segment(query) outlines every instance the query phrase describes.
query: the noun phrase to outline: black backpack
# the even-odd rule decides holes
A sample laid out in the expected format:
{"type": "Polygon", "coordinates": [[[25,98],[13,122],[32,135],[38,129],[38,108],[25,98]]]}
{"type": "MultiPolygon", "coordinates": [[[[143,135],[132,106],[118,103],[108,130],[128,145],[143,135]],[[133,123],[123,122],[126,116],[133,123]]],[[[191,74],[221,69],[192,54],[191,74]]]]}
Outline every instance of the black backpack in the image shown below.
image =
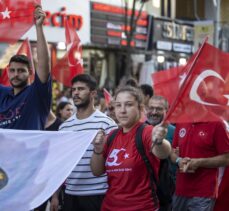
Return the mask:
{"type": "MultiPolygon", "coordinates": [[[[136,145],[136,147],[144,162],[150,175],[150,181],[153,199],[156,205],[158,204],[158,199],[159,201],[160,206],[164,206],[170,204],[172,201],[172,197],[175,190],[175,182],[173,178],[173,175],[171,171],[171,164],[169,159],[164,159],[160,160],[160,165],[159,170],[158,181],[156,178],[153,169],[149,160],[146,155],[143,143],[142,142],[142,133],[144,129],[147,124],[143,123],[137,129],[135,141],[136,145]],[[155,191],[154,184],[156,184],[157,190],[158,191],[155,191]]],[[[107,146],[109,147],[120,129],[115,129],[109,137],[108,135],[107,146]]]]}

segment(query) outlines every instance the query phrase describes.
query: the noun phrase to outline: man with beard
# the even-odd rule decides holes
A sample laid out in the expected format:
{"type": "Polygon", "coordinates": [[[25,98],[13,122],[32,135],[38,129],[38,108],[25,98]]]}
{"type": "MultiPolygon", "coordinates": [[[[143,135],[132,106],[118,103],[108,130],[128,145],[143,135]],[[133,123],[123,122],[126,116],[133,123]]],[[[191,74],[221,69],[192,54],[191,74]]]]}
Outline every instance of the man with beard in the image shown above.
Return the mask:
{"type": "MultiPolygon", "coordinates": [[[[149,101],[147,111],[147,119],[146,123],[154,126],[160,124],[162,121],[168,109],[168,102],[164,97],[160,96],[152,96],[149,101]]],[[[172,143],[173,136],[175,129],[175,128],[173,125],[169,124],[168,127],[168,131],[166,139],[172,143]]]]}
{"type": "MultiPolygon", "coordinates": [[[[149,100],[147,110],[147,119],[146,123],[151,125],[155,126],[159,124],[163,121],[164,116],[166,113],[169,107],[168,102],[164,97],[160,96],[152,96],[149,100]]],[[[168,169],[166,169],[166,170],[173,180],[175,184],[175,180],[176,170],[177,169],[176,165],[172,163],[170,159],[167,159],[162,162],[166,162],[168,165],[168,169]]],[[[168,132],[166,138],[172,145],[172,142],[175,129],[174,125],[168,124],[168,132]]],[[[172,210],[172,203],[168,203],[160,206],[159,211],[168,211],[172,210]]],[[[178,152],[178,147],[176,150],[177,154],[178,152]]]]}
{"type": "Polygon", "coordinates": [[[31,130],[40,130],[44,129],[45,122],[50,110],[51,102],[51,87],[50,68],[48,50],[46,41],[44,36],[43,29],[43,24],[45,17],[45,13],[42,9],[41,6],[37,5],[34,14],[37,37],[37,46],[38,68],[35,75],[35,79],[33,83],[29,86],[29,77],[31,73],[31,69],[29,60],[26,56],[22,55],[16,55],[11,58],[9,63],[8,74],[9,79],[12,87],[7,87],[0,85],[0,128],[31,130]]]}
{"type": "MultiPolygon", "coordinates": [[[[94,176],[91,171],[90,164],[90,160],[92,156],[94,148],[92,144],[91,144],[81,159],[67,179],[65,183],[64,207],[64,211],[71,211],[75,210],[86,211],[100,211],[102,201],[106,192],[108,187],[107,183],[107,179],[106,175],[102,175],[99,177],[94,176]]],[[[67,120],[60,126],[59,130],[64,131],[79,131],[102,130],[107,134],[113,129],[117,128],[116,123],[110,118],[103,113],[98,110],[94,109],[94,99],[96,95],[96,88],[97,84],[95,79],[89,75],[85,74],[80,74],[73,78],[71,82],[72,84],[72,97],[77,110],[76,114],[75,114],[67,120]]],[[[51,206],[51,210],[57,210],[58,200],[58,191],[52,196],[51,206]]],[[[84,141],[82,140],[75,140],[78,141],[84,141]]]]}

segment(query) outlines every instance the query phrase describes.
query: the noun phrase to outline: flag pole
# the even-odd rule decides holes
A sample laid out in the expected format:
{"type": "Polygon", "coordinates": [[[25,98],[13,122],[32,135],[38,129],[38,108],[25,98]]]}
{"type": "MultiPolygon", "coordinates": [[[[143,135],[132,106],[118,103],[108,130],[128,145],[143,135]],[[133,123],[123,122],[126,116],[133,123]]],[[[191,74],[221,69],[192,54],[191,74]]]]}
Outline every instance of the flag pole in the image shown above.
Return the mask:
{"type": "Polygon", "coordinates": [[[164,122],[167,122],[167,120],[170,116],[172,112],[178,103],[178,98],[179,100],[181,96],[184,92],[185,88],[185,84],[187,84],[190,80],[190,75],[191,75],[193,71],[192,71],[194,66],[196,63],[199,57],[202,52],[204,47],[208,40],[208,35],[204,40],[202,44],[201,43],[201,47],[198,50],[197,54],[194,60],[188,69],[188,71],[186,72],[188,72],[186,77],[183,83],[182,83],[179,91],[176,98],[169,109],[164,119],[164,122]]]}

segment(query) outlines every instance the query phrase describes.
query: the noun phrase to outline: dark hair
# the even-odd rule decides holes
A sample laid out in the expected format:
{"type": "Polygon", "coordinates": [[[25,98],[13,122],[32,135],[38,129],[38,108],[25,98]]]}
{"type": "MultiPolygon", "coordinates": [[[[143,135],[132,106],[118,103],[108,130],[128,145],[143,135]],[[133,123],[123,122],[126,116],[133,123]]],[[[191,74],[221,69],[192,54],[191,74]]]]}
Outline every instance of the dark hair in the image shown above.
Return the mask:
{"type": "Polygon", "coordinates": [[[142,92],[139,90],[140,89],[132,86],[123,86],[125,87],[120,87],[115,93],[114,99],[116,100],[118,94],[123,92],[127,92],[131,94],[133,96],[134,96],[139,105],[143,103],[143,97],[142,92]]]}
{"type": "Polygon", "coordinates": [[[128,86],[136,87],[137,89],[138,85],[138,81],[137,83],[136,79],[132,78],[130,78],[126,81],[125,85],[128,86]]]}
{"type": "Polygon", "coordinates": [[[87,74],[80,74],[76,76],[71,80],[71,83],[72,85],[77,82],[81,82],[86,83],[86,84],[90,89],[91,91],[96,90],[97,86],[97,83],[95,78],[87,74]]]}
{"type": "Polygon", "coordinates": [[[150,100],[163,101],[164,103],[164,107],[167,111],[169,107],[169,104],[166,98],[162,96],[157,95],[159,96],[155,95],[151,97],[150,100]]]}
{"type": "Polygon", "coordinates": [[[60,111],[65,108],[66,105],[73,105],[71,103],[66,101],[63,101],[59,103],[56,109],[56,116],[60,118],[61,118],[60,111]]]}
{"type": "Polygon", "coordinates": [[[154,93],[152,86],[151,86],[148,84],[142,84],[140,87],[142,91],[145,96],[149,95],[149,97],[152,97],[154,93]]]}
{"type": "Polygon", "coordinates": [[[29,70],[31,67],[30,61],[27,56],[23,55],[16,55],[12,56],[9,62],[9,64],[13,62],[15,62],[25,64],[26,64],[29,70]]]}

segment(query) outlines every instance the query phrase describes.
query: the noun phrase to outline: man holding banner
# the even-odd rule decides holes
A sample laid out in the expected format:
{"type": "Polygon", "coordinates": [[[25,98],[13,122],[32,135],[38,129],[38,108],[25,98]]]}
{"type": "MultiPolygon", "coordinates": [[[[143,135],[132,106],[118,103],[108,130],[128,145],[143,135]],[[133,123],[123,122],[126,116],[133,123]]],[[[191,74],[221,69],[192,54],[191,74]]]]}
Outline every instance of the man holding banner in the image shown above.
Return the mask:
{"type": "Polygon", "coordinates": [[[51,92],[52,94],[51,83],[50,70],[49,57],[47,45],[43,31],[43,24],[45,17],[45,13],[42,9],[40,5],[37,5],[34,11],[35,25],[36,26],[37,40],[38,70],[37,68],[34,82],[29,86],[29,77],[31,73],[30,61],[27,56],[21,55],[16,55],[11,58],[9,63],[8,74],[9,79],[12,87],[7,87],[0,85],[0,128],[11,129],[36,130],[43,130],[46,119],[50,110],[51,104],[51,92]]]}
{"type": "MultiPolygon", "coordinates": [[[[92,156],[94,147],[93,148],[93,144],[90,144],[83,156],[79,162],[71,173],[68,177],[65,183],[64,206],[64,211],[71,211],[75,210],[86,211],[100,211],[102,202],[108,187],[106,174],[104,174],[99,177],[93,176],[90,166],[90,160],[92,156]]],[[[81,131],[90,132],[102,130],[107,134],[111,131],[117,127],[116,123],[110,118],[105,115],[105,114],[94,108],[94,99],[97,93],[96,90],[97,84],[95,78],[87,74],[79,74],[72,79],[72,97],[77,110],[76,114],[71,117],[62,124],[59,129],[61,131],[74,131],[76,134],[81,131]]],[[[57,211],[58,197],[58,191],[52,196],[51,207],[51,211],[57,211]]],[[[84,139],[76,139],[75,142],[78,143],[84,142],[84,139]]]]}

